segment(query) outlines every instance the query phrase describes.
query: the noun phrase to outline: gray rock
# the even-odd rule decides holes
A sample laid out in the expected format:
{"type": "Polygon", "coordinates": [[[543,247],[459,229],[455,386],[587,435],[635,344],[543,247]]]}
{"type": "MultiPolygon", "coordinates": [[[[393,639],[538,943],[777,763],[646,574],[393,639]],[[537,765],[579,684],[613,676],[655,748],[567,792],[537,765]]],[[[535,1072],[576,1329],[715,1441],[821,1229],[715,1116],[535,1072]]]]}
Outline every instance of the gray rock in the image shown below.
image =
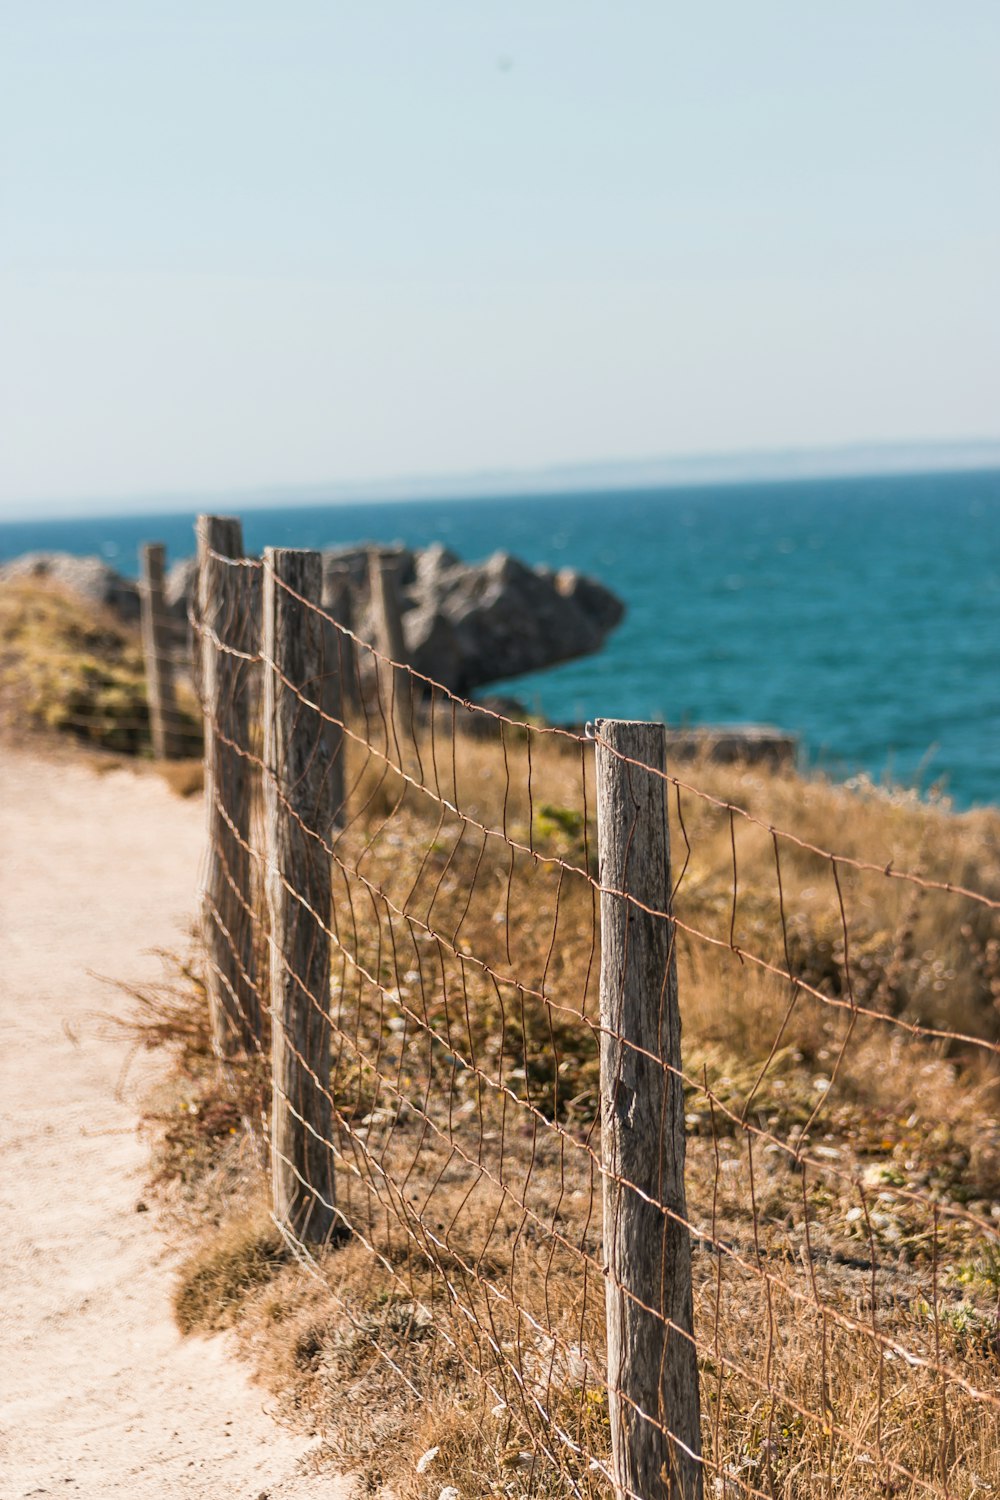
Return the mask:
{"type": "Polygon", "coordinates": [[[442,551],[417,572],[415,582],[404,594],[403,629],[410,661],[417,669],[457,693],[469,694],[485,684],[535,671],[597,651],[609,631],[624,614],[622,603],[598,582],[532,568],[506,553],[497,553],[480,565],[464,565],[442,551]]]}
{"type": "MultiPolygon", "coordinates": [[[[399,545],[378,549],[394,562],[407,658],[414,669],[456,693],[469,695],[486,685],[595,652],[625,613],[621,601],[600,583],[566,568],[558,573],[543,567],[533,568],[502,551],[479,564],[466,564],[447,548],[437,544],[415,551],[399,545]]],[[[0,568],[0,577],[44,576],[133,620],[139,616],[138,588],[97,558],[77,558],[62,554],[30,554],[0,568]]],[[[368,580],[369,545],[324,551],[324,606],[366,642],[374,639],[368,580]]],[[[196,561],[190,557],[171,566],[165,581],[165,602],[179,626],[185,621],[196,590],[196,561]]],[[[359,665],[364,676],[372,665],[360,652],[359,665]]],[[[259,571],[250,576],[259,588],[259,571]]]]}
{"type": "Polygon", "coordinates": [[[21,556],[0,567],[0,582],[27,579],[44,580],[103,607],[112,609],[123,619],[133,621],[138,619],[140,611],[138,588],[135,582],[124,578],[100,558],[92,557],[79,557],[57,552],[33,552],[21,556]]]}
{"type": "Polygon", "coordinates": [[[624,612],[621,603],[604,585],[572,569],[564,568],[555,575],[555,586],[562,597],[572,601],[602,631],[610,630],[620,623],[624,612]]]}
{"type": "Polygon", "coordinates": [[[668,752],[676,759],[688,760],[702,757],[720,764],[763,764],[775,769],[794,768],[799,760],[800,744],[798,737],[770,725],[747,725],[667,730],[668,752]]]}
{"type": "Polygon", "coordinates": [[[164,580],[164,603],[169,613],[179,620],[187,620],[189,604],[194,596],[197,574],[197,560],[193,556],[175,563],[168,571],[164,580]]]}
{"type": "MultiPolygon", "coordinates": [[[[557,573],[542,567],[532,568],[506,553],[497,553],[482,564],[466,564],[441,543],[414,551],[398,545],[379,549],[394,562],[408,662],[420,673],[456,693],[467,695],[490,683],[542,669],[598,650],[609,632],[625,615],[622,602],[599,582],[567,569],[557,573]]],[[[369,546],[324,553],[325,598],[336,617],[334,600],[347,583],[353,628],[363,641],[374,638],[368,583],[369,546]]]]}

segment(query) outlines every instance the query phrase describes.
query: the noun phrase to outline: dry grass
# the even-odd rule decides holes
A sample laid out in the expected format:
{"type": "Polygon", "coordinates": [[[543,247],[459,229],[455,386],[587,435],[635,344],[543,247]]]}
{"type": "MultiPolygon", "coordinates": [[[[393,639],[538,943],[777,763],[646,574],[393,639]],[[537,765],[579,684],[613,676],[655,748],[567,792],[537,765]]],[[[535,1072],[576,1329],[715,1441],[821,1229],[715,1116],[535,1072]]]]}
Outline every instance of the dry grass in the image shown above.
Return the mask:
{"type": "Polygon", "coordinates": [[[182,1332],[216,1331],[229,1327],[239,1317],[249,1293],[272,1281],[278,1269],[288,1258],[287,1250],[268,1216],[262,1212],[256,1216],[229,1220],[212,1239],[189,1258],[181,1272],[173,1303],[176,1321],[182,1332]]]}
{"type": "Polygon", "coordinates": [[[158,762],[156,768],[158,773],[178,796],[187,798],[200,794],[204,786],[204,771],[202,758],[198,757],[158,762]]]}
{"type": "MultiPolygon", "coordinates": [[[[138,629],[127,625],[112,613],[49,583],[25,579],[0,584],[0,721],[7,732],[43,731],[104,750],[130,755],[149,754],[149,728],[144,669],[138,629]]],[[[193,754],[200,743],[200,728],[192,695],[181,692],[179,703],[181,730],[187,737],[193,754]]]]}
{"type": "MultiPolygon", "coordinates": [[[[335,845],[335,1095],[340,1120],[338,1200],[356,1236],[306,1265],[282,1255],[265,1222],[257,1140],[242,1135],[260,1077],[223,1088],[205,1054],[186,1046],[173,1108],[161,1119],[160,1177],[182,1183],[187,1215],[210,1223],[177,1297],[184,1326],[235,1324],[262,1376],[376,1493],[388,1487],[402,1500],[434,1500],[449,1483],[464,1497],[611,1493],[590,1457],[608,1454],[599,1209],[596,895],[585,874],[594,863],[592,752],[559,740],[507,730],[501,739],[423,737],[419,775],[441,795],[429,796],[353,753],[352,820],[335,845]]],[[[709,764],[683,768],[684,782],[750,809],[763,826],[735,817],[684,787],[670,793],[688,1122],[688,1213],[695,1227],[695,1311],[702,1372],[703,1442],[718,1496],[758,1492],[784,1500],[945,1493],[967,1500],[1000,1489],[996,1410],[969,1396],[956,1377],[1000,1400],[1000,1083],[994,1053],[920,1027],[997,1042],[1000,956],[994,912],[887,876],[886,866],[1000,895],[1000,818],[993,810],[960,815],[897,793],[709,764]],[[771,824],[879,868],[851,869],[770,836],[771,824]],[[750,960],[793,971],[798,986],[750,960]]]]}

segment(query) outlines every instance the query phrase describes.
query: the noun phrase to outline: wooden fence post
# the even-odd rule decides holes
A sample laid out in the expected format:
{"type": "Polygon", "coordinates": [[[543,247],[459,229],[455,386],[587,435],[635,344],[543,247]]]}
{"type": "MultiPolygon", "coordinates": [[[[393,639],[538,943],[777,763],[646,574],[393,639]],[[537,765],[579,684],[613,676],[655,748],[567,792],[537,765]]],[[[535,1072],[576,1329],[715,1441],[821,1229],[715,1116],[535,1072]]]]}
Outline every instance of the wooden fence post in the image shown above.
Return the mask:
{"type": "Polygon", "coordinates": [[[344,630],[334,632],[338,649],[342,703],[345,709],[358,709],[360,702],[355,643],[351,635],[343,633],[354,629],[354,606],[352,580],[346,568],[324,568],[323,597],[323,608],[344,630]]]}
{"type": "Polygon", "coordinates": [[[257,642],[251,570],[219,560],[243,558],[241,523],[236,519],[201,515],[196,526],[198,554],[198,626],[201,636],[201,688],[204,712],[204,758],[208,845],[202,892],[202,930],[208,958],[207,991],[214,1046],[222,1057],[260,1049],[261,1011],[256,971],[250,839],[254,781],[250,734],[257,642]]]}
{"type": "Polygon", "coordinates": [[[266,548],[264,555],[263,604],[265,815],[266,881],[270,920],[273,1101],[271,1123],[273,1209],[277,1220],[299,1240],[320,1244],[328,1241],[336,1223],[332,1101],[330,1095],[331,1042],[330,999],[332,880],[329,847],[334,820],[341,814],[344,794],[343,731],[333,720],[341,717],[339,655],[333,631],[321,613],[322,565],[319,552],[266,548]]]}
{"type": "Polygon", "coordinates": [[[176,758],[180,752],[180,738],[175,689],[171,623],[165,610],[163,588],[166,549],[162,543],[146,543],[140,547],[140,580],[141,634],[144,657],[151,739],[154,756],[158,759],[176,758]]]}
{"type": "MultiPolygon", "coordinates": [[[[411,675],[405,670],[405,645],[398,591],[398,565],[393,558],[373,549],[369,554],[369,578],[372,608],[375,622],[375,647],[384,659],[376,661],[378,689],[387,724],[394,726],[399,739],[404,743],[413,738],[413,688],[411,675]]],[[[397,745],[399,756],[403,754],[402,745],[397,745]]]]}
{"type": "Polygon", "coordinates": [[[700,1500],[703,1494],[697,1360],[694,1346],[690,1247],[684,1185],[685,1135],[677,984],[673,922],[642,909],[670,912],[671,886],[666,787],[662,777],[649,772],[665,770],[665,730],[663,725],[604,720],[597,723],[597,796],[601,899],[601,1103],[608,1368],[614,1479],[620,1495],[700,1500]]]}

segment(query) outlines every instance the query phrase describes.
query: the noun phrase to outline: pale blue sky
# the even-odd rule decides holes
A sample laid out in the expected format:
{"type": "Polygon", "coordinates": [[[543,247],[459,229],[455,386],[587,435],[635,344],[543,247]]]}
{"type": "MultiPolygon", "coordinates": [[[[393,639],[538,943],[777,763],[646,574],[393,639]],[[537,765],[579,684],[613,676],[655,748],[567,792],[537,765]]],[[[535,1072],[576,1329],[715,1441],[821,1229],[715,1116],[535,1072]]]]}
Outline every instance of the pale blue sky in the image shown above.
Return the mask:
{"type": "Polygon", "coordinates": [[[0,0],[0,507],[7,515],[46,498],[96,498],[606,459],[891,440],[955,439],[1000,436],[1000,4],[995,0],[690,0],[506,0],[0,0]]]}

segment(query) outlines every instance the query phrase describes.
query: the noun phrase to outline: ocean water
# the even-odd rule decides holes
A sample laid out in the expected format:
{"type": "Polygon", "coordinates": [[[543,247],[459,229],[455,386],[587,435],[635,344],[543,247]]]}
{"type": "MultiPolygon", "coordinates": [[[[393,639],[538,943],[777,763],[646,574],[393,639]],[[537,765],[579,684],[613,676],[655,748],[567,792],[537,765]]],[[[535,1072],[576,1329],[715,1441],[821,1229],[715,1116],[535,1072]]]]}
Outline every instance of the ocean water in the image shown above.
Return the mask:
{"type": "MultiPolygon", "coordinates": [[[[627,617],[599,655],[499,686],[555,722],[608,716],[662,718],[672,725],[766,722],[801,735],[808,760],[842,776],[859,771],[926,789],[940,784],[960,807],[1000,800],[1000,471],[995,471],[474,499],[275,507],[243,512],[247,550],[273,545],[319,547],[363,541],[443,542],[470,561],[504,548],[532,563],[577,567],[602,579],[626,601],[627,617]]],[[[166,542],[172,560],[193,552],[193,513],[0,524],[0,559],[41,548],[102,555],[125,573],[136,573],[138,544],[148,539],[166,542]]]]}

